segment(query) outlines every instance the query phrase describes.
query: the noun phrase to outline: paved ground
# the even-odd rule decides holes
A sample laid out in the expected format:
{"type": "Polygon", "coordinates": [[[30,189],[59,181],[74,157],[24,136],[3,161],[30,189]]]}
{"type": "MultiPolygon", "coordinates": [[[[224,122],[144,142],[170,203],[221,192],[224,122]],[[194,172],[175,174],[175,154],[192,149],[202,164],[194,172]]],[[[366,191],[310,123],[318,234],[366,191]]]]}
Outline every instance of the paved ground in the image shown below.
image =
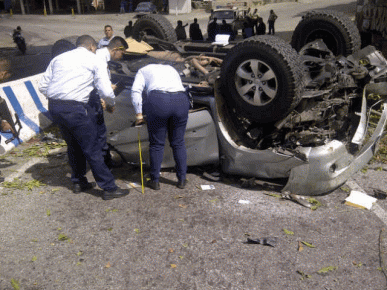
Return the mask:
{"type": "MultiPolygon", "coordinates": [[[[371,212],[342,204],[348,193],[348,186],[316,199],[323,204],[314,211],[296,203],[278,198],[278,187],[257,185],[251,188],[242,188],[238,177],[225,176],[221,182],[209,181],[202,177],[203,168],[191,168],[188,177],[189,182],[185,190],[176,189],[174,172],[167,170],[162,171],[162,189],[158,191],[146,189],[144,194],[137,188],[127,197],[110,201],[102,201],[99,189],[77,195],[72,193],[66,154],[56,151],[47,157],[38,156],[36,149],[44,151],[47,146],[37,138],[0,159],[0,168],[10,183],[0,191],[0,289],[201,289],[386,289],[385,260],[387,209],[387,200],[380,199],[371,212]],[[248,237],[254,239],[268,237],[277,239],[273,246],[245,243],[248,237]],[[200,190],[200,185],[214,185],[214,190],[200,190]]],[[[110,22],[117,31],[122,31],[125,23],[132,15],[66,16],[15,16],[11,18],[3,17],[0,23],[1,45],[9,54],[13,54],[21,74],[30,74],[36,67],[41,68],[48,58],[49,46],[58,38],[87,32],[97,38],[101,35],[103,25],[110,22]],[[29,45],[28,56],[21,56],[3,36],[16,25],[24,27],[29,45]]],[[[326,1],[273,4],[262,9],[262,16],[273,8],[280,17],[277,24],[278,36],[288,37],[303,10],[322,7],[353,12],[354,1],[326,1]]],[[[373,164],[369,170],[356,174],[348,184],[353,188],[358,185],[372,195],[375,189],[385,190],[387,181],[384,164],[373,164]]],[[[140,182],[139,168],[126,166],[113,170],[119,185],[124,186],[140,182]]],[[[183,21],[198,17],[203,28],[209,15],[196,10],[183,21]]],[[[184,16],[169,15],[172,22],[184,16]]]]}

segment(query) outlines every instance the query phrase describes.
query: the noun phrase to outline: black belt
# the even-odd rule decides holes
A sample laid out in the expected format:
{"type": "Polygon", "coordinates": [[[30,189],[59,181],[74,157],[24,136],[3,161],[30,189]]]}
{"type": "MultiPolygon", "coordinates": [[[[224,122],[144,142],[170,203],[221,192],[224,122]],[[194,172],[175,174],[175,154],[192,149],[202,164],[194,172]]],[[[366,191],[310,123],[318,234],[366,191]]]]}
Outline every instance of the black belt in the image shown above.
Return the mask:
{"type": "Polygon", "coordinates": [[[85,103],[73,100],[66,100],[54,99],[50,99],[49,97],[48,102],[50,102],[54,104],[56,103],[57,104],[71,104],[76,105],[78,104],[85,105],[85,103]]]}
{"type": "Polygon", "coordinates": [[[179,94],[184,93],[184,94],[187,92],[183,91],[171,92],[159,90],[152,90],[151,93],[153,92],[157,93],[166,94],[179,94]]]}

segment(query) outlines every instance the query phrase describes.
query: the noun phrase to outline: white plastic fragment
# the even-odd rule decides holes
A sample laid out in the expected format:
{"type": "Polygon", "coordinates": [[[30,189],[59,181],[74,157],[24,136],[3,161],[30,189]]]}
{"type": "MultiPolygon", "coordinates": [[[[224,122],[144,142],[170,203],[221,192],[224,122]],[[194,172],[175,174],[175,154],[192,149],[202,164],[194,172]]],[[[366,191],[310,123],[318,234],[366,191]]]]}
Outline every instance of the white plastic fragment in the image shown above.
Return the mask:
{"type": "Polygon", "coordinates": [[[211,190],[215,189],[215,186],[213,185],[201,185],[201,190],[211,190]]]}
{"type": "Polygon", "coordinates": [[[250,204],[250,201],[248,200],[239,200],[238,203],[241,204],[250,204]]]}
{"type": "Polygon", "coordinates": [[[372,208],[373,202],[374,204],[377,200],[377,199],[366,194],[362,192],[352,190],[350,194],[345,200],[345,204],[360,208],[365,208],[369,210],[372,208]]]}

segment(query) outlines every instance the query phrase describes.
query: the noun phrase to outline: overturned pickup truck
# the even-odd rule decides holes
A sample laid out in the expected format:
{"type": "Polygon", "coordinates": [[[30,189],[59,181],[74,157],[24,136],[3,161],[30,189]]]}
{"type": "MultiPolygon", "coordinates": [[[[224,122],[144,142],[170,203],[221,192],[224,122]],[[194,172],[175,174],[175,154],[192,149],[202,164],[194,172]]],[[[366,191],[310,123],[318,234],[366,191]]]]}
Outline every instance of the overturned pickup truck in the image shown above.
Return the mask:
{"type": "MultiPolygon", "coordinates": [[[[108,141],[128,163],[139,163],[138,137],[141,141],[144,162],[148,164],[148,136],[146,126],[139,128],[132,127],[135,117],[130,96],[130,87],[138,69],[149,63],[161,63],[173,65],[179,72],[183,81],[193,98],[193,108],[190,113],[185,137],[189,166],[219,164],[222,172],[241,176],[263,178],[286,178],[287,182],[283,189],[297,194],[314,195],[328,193],[343,184],[351,176],[367,164],[377,150],[377,145],[383,134],[387,115],[387,60],[371,45],[360,50],[360,37],[355,25],[337,12],[319,12],[308,13],[301,21],[295,32],[302,37],[301,42],[294,39],[293,46],[274,36],[257,36],[221,47],[212,46],[208,43],[176,42],[172,26],[161,15],[147,15],[137,21],[134,26],[135,36],[154,47],[157,53],[144,55],[128,55],[124,61],[111,64],[113,82],[125,83],[126,89],[117,97],[115,114],[105,114],[108,131],[108,141]],[[320,32],[311,24],[323,25],[320,32]],[[178,55],[173,59],[166,57],[169,53],[178,55]]],[[[174,166],[171,150],[166,145],[163,168],[174,166]]]]}

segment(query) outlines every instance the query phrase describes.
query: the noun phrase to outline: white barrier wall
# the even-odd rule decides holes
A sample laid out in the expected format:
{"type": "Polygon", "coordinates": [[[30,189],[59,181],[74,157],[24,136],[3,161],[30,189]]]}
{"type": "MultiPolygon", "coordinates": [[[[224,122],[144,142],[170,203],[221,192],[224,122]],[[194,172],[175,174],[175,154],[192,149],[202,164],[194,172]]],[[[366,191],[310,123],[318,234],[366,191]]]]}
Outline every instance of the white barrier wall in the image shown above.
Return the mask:
{"type": "MultiPolygon", "coordinates": [[[[21,142],[25,142],[40,132],[51,124],[51,118],[48,112],[48,100],[38,91],[38,84],[43,73],[18,80],[0,84],[0,97],[6,100],[9,109],[14,121],[16,121],[15,112],[18,116],[22,125],[19,136],[21,142]]],[[[0,154],[10,150],[20,143],[16,139],[6,145],[5,141],[12,137],[12,133],[6,133],[0,132],[1,138],[1,143],[0,154]]],[[[19,129],[17,125],[15,129],[19,129]]]]}

